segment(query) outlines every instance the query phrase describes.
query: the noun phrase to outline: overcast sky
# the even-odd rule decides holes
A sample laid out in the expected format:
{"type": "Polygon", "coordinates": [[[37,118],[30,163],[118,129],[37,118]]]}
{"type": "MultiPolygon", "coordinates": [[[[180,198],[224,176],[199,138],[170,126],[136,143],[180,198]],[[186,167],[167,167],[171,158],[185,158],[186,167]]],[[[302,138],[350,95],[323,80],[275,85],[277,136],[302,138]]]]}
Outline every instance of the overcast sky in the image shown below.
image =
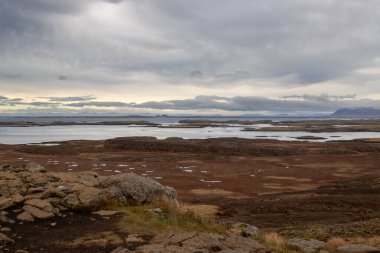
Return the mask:
{"type": "Polygon", "coordinates": [[[342,107],[380,107],[380,1],[372,0],[188,0],[0,0],[0,115],[31,114],[37,115],[66,114],[160,113],[171,114],[264,114],[287,113],[291,114],[328,113],[342,107]]]}

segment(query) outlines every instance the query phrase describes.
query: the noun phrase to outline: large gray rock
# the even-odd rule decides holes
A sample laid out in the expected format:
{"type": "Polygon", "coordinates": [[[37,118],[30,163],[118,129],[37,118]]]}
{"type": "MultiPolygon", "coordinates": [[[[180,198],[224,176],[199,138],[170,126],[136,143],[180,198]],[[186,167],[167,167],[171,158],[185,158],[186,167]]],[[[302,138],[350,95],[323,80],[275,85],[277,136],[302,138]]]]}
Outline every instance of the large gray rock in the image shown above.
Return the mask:
{"type": "Polygon", "coordinates": [[[337,251],[340,253],[380,253],[380,249],[368,245],[360,244],[347,244],[337,248],[337,251]]]}
{"type": "Polygon", "coordinates": [[[212,252],[248,253],[265,252],[270,252],[263,245],[252,239],[239,236],[231,236],[206,233],[171,233],[167,234],[161,235],[153,239],[152,244],[143,246],[137,249],[137,252],[146,253],[156,253],[163,252],[182,253],[205,252],[205,253],[212,252]]]}
{"type": "Polygon", "coordinates": [[[293,239],[289,239],[287,242],[288,245],[299,249],[300,250],[305,253],[313,253],[317,252],[322,248],[325,246],[325,242],[319,240],[313,239],[307,240],[295,238],[293,239]]]}
{"type": "Polygon", "coordinates": [[[151,202],[158,198],[164,197],[174,201],[176,201],[176,197],[177,195],[175,189],[171,187],[161,185],[160,183],[149,178],[139,176],[133,173],[129,173],[127,174],[122,174],[110,176],[103,179],[99,184],[105,189],[101,192],[101,196],[100,200],[105,199],[113,199],[121,202],[142,204],[151,202]]]}
{"type": "Polygon", "coordinates": [[[232,233],[246,237],[254,236],[259,235],[260,232],[258,228],[249,224],[239,222],[232,225],[230,230],[232,233]]]}

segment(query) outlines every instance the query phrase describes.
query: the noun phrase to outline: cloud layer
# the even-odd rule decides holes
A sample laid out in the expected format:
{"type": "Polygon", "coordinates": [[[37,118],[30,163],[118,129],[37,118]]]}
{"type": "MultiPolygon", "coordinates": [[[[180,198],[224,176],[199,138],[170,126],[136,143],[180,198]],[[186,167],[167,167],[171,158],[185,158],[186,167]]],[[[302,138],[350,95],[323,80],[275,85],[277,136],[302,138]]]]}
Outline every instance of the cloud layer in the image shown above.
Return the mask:
{"type": "Polygon", "coordinates": [[[331,110],[336,100],[342,105],[373,104],[379,108],[380,87],[380,2],[376,0],[359,1],[355,0],[290,0],[286,1],[274,0],[261,1],[257,0],[191,0],[70,0],[60,1],[38,0],[2,0],[0,5],[0,84],[2,92],[8,97],[22,97],[29,101],[12,105],[19,106],[34,102],[34,106],[71,102],[72,108],[96,107],[107,108],[109,103],[118,108],[127,106],[137,109],[171,109],[182,110],[187,106],[195,110],[255,111],[279,108],[295,108],[319,111],[331,110]],[[324,104],[303,96],[307,94],[317,97],[328,92],[331,97],[319,99],[332,102],[324,104]],[[213,96],[226,102],[213,104],[213,96]],[[102,98],[97,101],[92,97],[85,97],[90,93],[102,98]],[[43,101],[30,101],[41,96],[43,101]],[[357,97],[341,97],[353,93],[357,97]],[[138,105],[130,106],[131,101],[135,101],[138,105]]]}
{"type": "Polygon", "coordinates": [[[103,114],[112,114],[125,113],[130,114],[143,113],[158,114],[162,113],[169,114],[205,114],[220,113],[228,115],[259,114],[269,115],[278,114],[288,114],[289,116],[306,115],[312,115],[316,113],[329,114],[341,108],[350,107],[376,107],[380,102],[380,100],[370,99],[355,99],[355,95],[349,95],[337,97],[324,94],[319,96],[307,95],[305,94],[301,96],[288,96],[285,98],[271,99],[264,97],[241,97],[199,96],[190,99],[159,101],[150,101],[141,103],[114,101],[102,101],[92,96],[79,97],[39,98],[44,101],[29,101],[19,98],[10,99],[4,96],[0,96],[0,108],[5,107],[9,107],[7,114],[13,114],[29,112],[33,114],[37,113],[50,114],[80,114],[84,112],[97,112],[103,114]],[[19,107],[18,110],[11,107],[19,107]]]}

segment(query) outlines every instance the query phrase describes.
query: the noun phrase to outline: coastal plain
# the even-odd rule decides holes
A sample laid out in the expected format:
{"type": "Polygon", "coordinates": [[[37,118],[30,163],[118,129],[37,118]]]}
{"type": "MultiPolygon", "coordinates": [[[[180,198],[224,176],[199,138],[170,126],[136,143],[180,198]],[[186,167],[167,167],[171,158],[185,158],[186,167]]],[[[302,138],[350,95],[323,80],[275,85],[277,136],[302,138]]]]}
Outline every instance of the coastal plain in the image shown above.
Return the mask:
{"type": "Polygon", "coordinates": [[[338,214],[346,221],[380,218],[379,205],[375,199],[380,197],[371,193],[361,197],[359,203],[351,204],[358,188],[347,189],[343,196],[338,192],[336,196],[331,189],[327,195],[319,194],[319,190],[346,182],[357,182],[361,188],[373,189],[369,179],[380,177],[380,139],[328,142],[323,142],[259,140],[251,140],[235,138],[222,138],[199,140],[187,140],[176,138],[161,140],[150,137],[126,137],[102,141],[69,141],[60,143],[35,145],[0,145],[0,158],[4,164],[19,165],[32,161],[42,165],[51,172],[66,172],[93,171],[101,175],[110,175],[129,172],[154,179],[161,183],[176,188],[180,201],[217,205],[220,211],[220,218],[228,220],[242,220],[269,228],[273,225],[274,217],[281,217],[276,224],[276,229],[290,224],[301,225],[306,221],[322,223],[327,222],[338,214]],[[328,194],[327,204],[322,204],[328,194]]]}
{"type": "MultiPolygon", "coordinates": [[[[235,224],[240,222],[257,226],[263,234],[274,233],[289,238],[310,238],[326,241],[335,236],[341,238],[377,238],[380,233],[380,138],[360,139],[341,141],[314,141],[312,131],[310,135],[293,141],[285,141],[266,139],[220,138],[196,139],[186,139],[175,137],[160,139],[153,137],[121,137],[104,140],[81,140],[11,145],[0,144],[0,156],[1,164],[5,164],[11,168],[21,168],[30,163],[42,165],[49,173],[96,173],[100,178],[134,173],[140,177],[152,179],[163,185],[172,187],[176,190],[178,201],[197,213],[201,213],[218,224],[235,224]]],[[[82,246],[89,241],[98,241],[108,237],[111,243],[117,239],[134,235],[124,230],[132,225],[130,220],[120,228],[133,213],[112,215],[100,218],[95,214],[69,212],[67,216],[56,217],[53,221],[45,220],[22,224],[10,224],[6,226],[15,234],[22,235],[23,240],[18,240],[11,250],[18,248],[35,249],[35,252],[55,252],[47,248],[55,245],[57,252],[110,252],[116,248],[114,244],[82,246]],[[38,240],[41,236],[49,238],[49,242],[38,240]],[[73,245],[69,251],[65,251],[69,245],[73,245]],[[86,239],[89,234],[92,240],[86,239]],[[51,224],[59,224],[53,228],[51,224]],[[36,225],[40,228],[36,233],[36,225]],[[84,238],[82,243],[78,238],[84,238]]],[[[152,235],[146,232],[139,235],[139,241],[125,244],[132,250],[137,247],[151,243],[152,235]]],[[[288,125],[300,125],[290,121],[288,125]]],[[[200,124],[185,122],[181,124],[200,124]]]]}

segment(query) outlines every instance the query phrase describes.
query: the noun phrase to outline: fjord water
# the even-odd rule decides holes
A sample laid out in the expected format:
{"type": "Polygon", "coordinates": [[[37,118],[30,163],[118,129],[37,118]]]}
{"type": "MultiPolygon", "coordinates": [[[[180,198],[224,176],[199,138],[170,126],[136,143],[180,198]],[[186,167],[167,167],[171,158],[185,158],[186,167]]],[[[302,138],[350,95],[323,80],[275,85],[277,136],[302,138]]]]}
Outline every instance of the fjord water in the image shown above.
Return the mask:
{"type": "Polygon", "coordinates": [[[291,132],[275,132],[257,131],[253,132],[247,131],[240,131],[245,127],[217,127],[195,128],[165,128],[138,126],[119,126],[97,125],[69,125],[67,126],[44,126],[22,127],[0,127],[0,143],[5,144],[22,144],[61,141],[74,140],[97,140],[108,139],[117,137],[138,136],[151,136],[159,138],[175,137],[179,137],[187,139],[229,137],[234,137],[258,139],[296,140],[295,137],[310,135],[326,138],[326,140],[312,140],[315,141],[338,140],[349,140],[361,138],[380,138],[380,133],[376,132],[343,132],[325,133],[291,132]]]}

